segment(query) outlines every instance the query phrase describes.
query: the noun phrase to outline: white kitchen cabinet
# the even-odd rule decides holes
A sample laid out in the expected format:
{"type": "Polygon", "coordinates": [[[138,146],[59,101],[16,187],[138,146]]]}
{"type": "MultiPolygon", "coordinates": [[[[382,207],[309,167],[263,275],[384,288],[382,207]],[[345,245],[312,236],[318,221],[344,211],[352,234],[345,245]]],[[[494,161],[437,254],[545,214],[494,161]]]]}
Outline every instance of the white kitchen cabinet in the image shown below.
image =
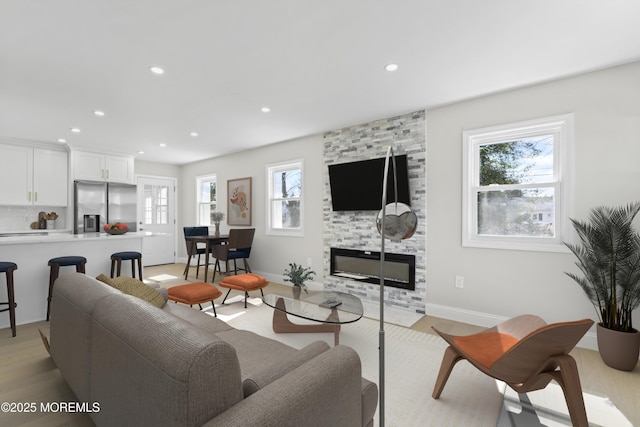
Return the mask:
{"type": "Polygon", "coordinates": [[[62,206],[66,207],[68,203],[68,190],[69,186],[68,167],[68,153],[60,151],[34,149],[33,170],[33,176],[34,204],[45,206],[62,206]]]}
{"type": "Polygon", "coordinates": [[[72,151],[73,177],[74,180],[86,180],[112,182],[117,182],[134,184],[134,159],[130,156],[122,156],[91,152],[79,151],[72,151]]]}
{"type": "Polygon", "coordinates": [[[68,182],[68,156],[66,152],[36,148],[26,146],[8,145],[0,145],[0,156],[3,160],[4,165],[0,170],[0,205],[26,206],[30,205],[53,206],[67,206],[68,182]]]}

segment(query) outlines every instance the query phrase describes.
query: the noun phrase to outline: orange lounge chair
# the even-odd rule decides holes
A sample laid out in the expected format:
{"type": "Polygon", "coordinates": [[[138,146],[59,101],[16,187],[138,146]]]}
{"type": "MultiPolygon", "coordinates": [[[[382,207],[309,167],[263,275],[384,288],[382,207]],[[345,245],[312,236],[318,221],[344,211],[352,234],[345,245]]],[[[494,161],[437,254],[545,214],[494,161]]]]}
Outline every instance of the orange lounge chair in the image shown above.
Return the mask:
{"type": "Polygon", "coordinates": [[[477,334],[466,336],[452,336],[433,328],[450,345],[445,351],[432,396],[435,400],[439,398],[454,366],[459,361],[465,359],[482,372],[496,379],[503,381],[520,394],[545,388],[551,380],[555,380],[562,388],[568,408],[572,424],[580,427],[588,425],[579,377],[575,360],[568,354],[593,324],[591,319],[551,324],[547,325],[541,318],[533,315],[522,315],[506,321],[477,334]]]}

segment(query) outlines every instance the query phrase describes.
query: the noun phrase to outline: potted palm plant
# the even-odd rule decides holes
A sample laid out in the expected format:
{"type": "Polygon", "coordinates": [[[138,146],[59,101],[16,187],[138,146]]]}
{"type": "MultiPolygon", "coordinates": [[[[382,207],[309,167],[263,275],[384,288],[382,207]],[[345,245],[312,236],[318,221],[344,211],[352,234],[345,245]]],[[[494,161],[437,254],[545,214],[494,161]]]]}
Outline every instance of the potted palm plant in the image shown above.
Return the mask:
{"type": "Polygon", "coordinates": [[[309,267],[303,267],[295,263],[289,263],[289,268],[284,270],[284,282],[291,282],[293,285],[293,291],[294,297],[299,298],[300,293],[303,288],[306,294],[308,291],[305,282],[314,278],[315,272],[309,267]]]}
{"type": "Polygon", "coordinates": [[[564,243],[578,259],[576,263],[582,274],[565,273],[579,284],[596,309],[600,321],[597,327],[597,336],[599,351],[603,360],[608,366],[625,371],[633,370],[637,364],[640,351],[640,333],[633,327],[632,313],[640,304],[640,236],[633,226],[633,222],[640,209],[640,201],[616,208],[602,207],[593,208],[587,221],[571,220],[579,238],[579,244],[564,243]]]}

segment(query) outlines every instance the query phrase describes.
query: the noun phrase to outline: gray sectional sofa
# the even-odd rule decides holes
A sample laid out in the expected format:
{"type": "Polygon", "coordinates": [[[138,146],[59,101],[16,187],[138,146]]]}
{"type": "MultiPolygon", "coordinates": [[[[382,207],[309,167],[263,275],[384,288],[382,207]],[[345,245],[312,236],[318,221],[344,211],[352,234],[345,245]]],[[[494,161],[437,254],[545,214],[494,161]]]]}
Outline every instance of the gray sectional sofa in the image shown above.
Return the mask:
{"type": "Polygon", "coordinates": [[[347,346],[330,347],[320,340],[299,350],[248,331],[234,329],[221,320],[184,305],[169,303],[160,308],[138,298],[125,294],[84,274],[73,273],[59,277],[54,287],[50,331],[51,356],[80,403],[99,403],[99,410],[90,414],[97,426],[372,426],[377,403],[377,386],[362,377],[359,355],[347,346]]]}

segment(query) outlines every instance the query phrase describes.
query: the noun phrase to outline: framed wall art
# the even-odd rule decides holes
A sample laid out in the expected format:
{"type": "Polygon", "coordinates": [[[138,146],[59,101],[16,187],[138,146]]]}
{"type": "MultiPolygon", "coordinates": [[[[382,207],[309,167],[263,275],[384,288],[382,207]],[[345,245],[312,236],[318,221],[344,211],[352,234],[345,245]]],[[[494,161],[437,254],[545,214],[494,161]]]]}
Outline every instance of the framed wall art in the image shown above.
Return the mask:
{"type": "Polygon", "coordinates": [[[251,226],[252,222],[252,177],[227,180],[227,224],[231,226],[251,226]]]}

